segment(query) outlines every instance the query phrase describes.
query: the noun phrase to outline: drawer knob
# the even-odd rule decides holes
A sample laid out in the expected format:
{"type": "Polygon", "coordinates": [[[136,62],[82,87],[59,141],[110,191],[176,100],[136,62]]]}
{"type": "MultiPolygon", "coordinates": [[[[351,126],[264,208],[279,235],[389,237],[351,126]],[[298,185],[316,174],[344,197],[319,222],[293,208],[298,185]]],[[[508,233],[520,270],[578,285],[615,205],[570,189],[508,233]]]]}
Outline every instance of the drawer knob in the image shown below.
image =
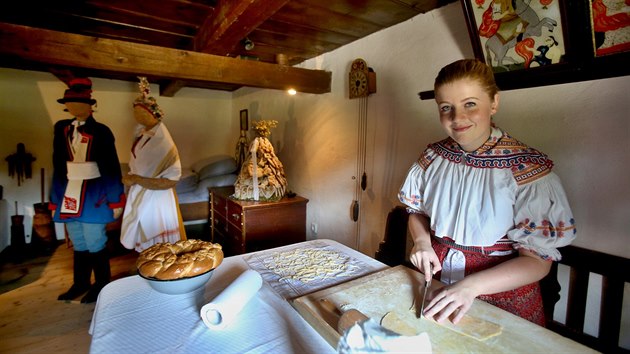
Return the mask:
{"type": "Polygon", "coordinates": [[[235,213],[233,214],[232,215],[232,216],[236,222],[237,221],[240,220],[240,215],[235,213]]]}

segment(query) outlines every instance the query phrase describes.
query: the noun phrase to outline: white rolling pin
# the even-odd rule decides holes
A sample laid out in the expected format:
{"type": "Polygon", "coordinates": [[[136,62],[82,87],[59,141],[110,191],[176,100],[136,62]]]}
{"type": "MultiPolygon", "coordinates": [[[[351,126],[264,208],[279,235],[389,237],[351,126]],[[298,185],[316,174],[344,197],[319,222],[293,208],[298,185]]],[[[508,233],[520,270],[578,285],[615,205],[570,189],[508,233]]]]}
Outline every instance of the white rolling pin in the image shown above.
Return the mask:
{"type": "Polygon", "coordinates": [[[215,298],[209,303],[203,306],[200,311],[200,316],[207,327],[211,329],[223,329],[233,322],[240,312],[245,306],[256,294],[262,285],[262,279],[259,273],[253,270],[249,269],[244,272],[215,298]]]}

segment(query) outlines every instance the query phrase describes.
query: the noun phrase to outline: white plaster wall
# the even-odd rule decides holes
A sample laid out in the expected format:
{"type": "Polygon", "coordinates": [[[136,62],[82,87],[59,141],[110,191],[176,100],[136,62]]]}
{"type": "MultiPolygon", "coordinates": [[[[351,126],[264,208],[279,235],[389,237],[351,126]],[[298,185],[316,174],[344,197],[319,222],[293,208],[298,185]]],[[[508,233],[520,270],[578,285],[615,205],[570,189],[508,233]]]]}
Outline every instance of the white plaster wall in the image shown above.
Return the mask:
{"type": "MultiPolygon", "coordinates": [[[[292,98],[279,91],[243,89],[234,93],[233,110],[253,107],[257,117],[281,121],[272,138],[292,189],[310,199],[307,224],[310,238],[331,238],[353,247],[360,241],[359,251],[373,256],[383,236],[387,212],[397,203],[397,192],[411,164],[428,143],[446,137],[439,125],[435,101],[420,101],[417,96],[418,91],[431,90],[435,76],[442,66],[457,59],[473,56],[460,3],[454,3],[380,32],[304,63],[302,67],[328,70],[333,73],[331,93],[323,95],[298,94],[292,98]],[[377,74],[377,93],[369,97],[368,150],[367,163],[368,187],[361,197],[362,210],[360,224],[350,221],[350,208],[355,188],[353,178],[356,167],[358,102],[347,98],[347,75],[350,64],[357,57],[364,58],[377,74]],[[318,223],[318,235],[309,230],[312,223],[318,223]]],[[[630,160],[630,76],[609,79],[501,92],[501,106],[495,118],[496,123],[517,138],[548,154],[555,161],[555,171],[562,180],[577,222],[578,238],[574,245],[630,258],[628,234],[630,227],[630,184],[628,178],[630,160]]],[[[628,332],[628,309],[625,305],[622,326],[622,345],[630,347],[628,332]]],[[[593,287],[589,291],[590,301],[599,301],[599,290],[593,287]]],[[[587,332],[594,332],[593,314],[586,322],[587,332]]],[[[557,318],[565,318],[562,301],[557,308],[557,318]]]]}
{"type": "MultiPolygon", "coordinates": [[[[373,255],[382,237],[386,214],[397,203],[396,192],[410,165],[427,144],[445,136],[437,121],[435,102],[418,100],[416,92],[431,89],[434,76],[441,66],[456,59],[473,55],[459,4],[451,4],[360,40],[304,63],[303,67],[329,70],[333,73],[331,93],[319,95],[301,94],[292,97],[278,90],[242,89],[233,93],[185,88],[172,98],[159,97],[159,102],[167,114],[165,121],[178,146],[184,168],[211,153],[232,154],[238,135],[238,111],[247,107],[251,119],[277,119],[280,123],[273,133],[272,140],[285,166],[291,189],[309,198],[308,223],[318,223],[318,237],[329,237],[351,246],[355,245],[360,224],[360,251],[373,255]],[[349,64],[357,57],[363,57],[377,73],[378,92],[369,98],[367,166],[368,188],[361,196],[361,223],[353,223],[350,218],[350,207],[354,199],[357,139],[358,100],[348,100],[347,75],[349,64]]],[[[579,230],[578,245],[626,257],[630,256],[630,245],[625,242],[630,221],[630,184],[626,179],[629,154],[630,77],[618,78],[502,92],[500,112],[495,117],[496,123],[518,138],[550,155],[562,180],[574,210],[579,230]]],[[[52,124],[68,116],[56,101],[66,87],[51,74],[0,68],[0,157],[15,153],[16,144],[21,141],[38,159],[34,165],[34,177],[21,187],[7,176],[7,163],[0,164],[0,182],[5,188],[5,197],[11,204],[28,205],[39,201],[39,167],[51,167],[52,124]]],[[[94,96],[99,102],[95,117],[109,126],[116,136],[120,161],[127,162],[133,124],[130,106],[137,93],[137,84],[113,80],[94,79],[94,96]]]]}
{"type": "MultiPolygon", "coordinates": [[[[332,238],[348,245],[355,245],[358,225],[350,220],[349,208],[353,199],[357,141],[358,102],[347,98],[347,75],[351,61],[358,57],[364,58],[377,74],[377,92],[368,99],[368,188],[362,195],[362,219],[360,225],[361,251],[373,256],[382,237],[387,212],[397,203],[396,194],[408,168],[427,144],[445,136],[439,125],[435,102],[418,100],[417,92],[432,89],[433,80],[440,67],[456,59],[473,56],[460,4],[455,3],[422,15],[304,63],[303,67],[332,71],[332,92],[324,95],[299,94],[293,97],[278,91],[242,89],[234,93],[233,110],[253,107],[256,117],[281,121],[272,139],[285,166],[289,182],[297,192],[309,198],[308,223],[318,223],[318,237],[332,238]]],[[[563,182],[577,221],[579,236],[576,245],[627,257],[630,253],[627,237],[630,226],[630,186],[627,176],[630,159],[630,77],[609,79],[502,92],[500,112],[495,116],[496,123],[519,139],[548,154],[555,162],[555,170],[563,182]]]]}
{"type": "Polygon", "coordinates": [[[462,42],[467,36],[465,26],[456,24],[464,19],[457,7],[450,7],[445,11],[435,11],[345,46],[337,50],[306,62],[301,67],[327,70],[333,72],[331,93],[322,95],[301,94],[291,97],[280,91],[244,89],[235,92],[233,102],[235,111],[253,106],[259,119],[276,119],[281,123],[274,131],[272,140],[284,165],[291,188],[310,199],[307,212],[310,237],[331,238],[353,247],[360,243],[360,251],[373,256],[382,237],[386,215],[397,202],[397,190],[408,168],[424,146],[443,135],[436,121],[434,103],[419,101],[417,91],[431,89],[434,76],[439,64],[463,56],[449,46],[440,45],[444,42],[462,42]],[[368,104],[368,138],[366,171],[368,175],[368,188],[360,195],[361,217],[359,224],[351,221],[351,205],[355,198],[357,139],[359,100],[348,100],[348,66],[357,57],[364,58],[377,74],[377,93],[370,97],[368,104]],[[314,235],[310,230],[311,223],[318,223],[318,234],[314,235]],[[463,30],[451,34],[450,27],[459,27],[463,30]]]}
{"type": "MultiPolygon", "coordinates": [[[[280,121],[270,137],[285,168],[290,189],[308,198],[307,227],[310,238],[331,238],[373,256],[382,238],[387,214],[396,203],[398,189],[410,166],[427,144],[445,136],[439,125],[435,102],[418,100],[417,92],[431,89],[438,69],[456,59],[473,56],[460,4],[453,3],[303,63],[302,67],[332,71],[332,92],[323,95],[299,94],[291,97],[280,91],[246,88],[230,93],[185,88],[173,98],[158,98],[167,115],[166,122],[178,146],[185,167],[209,153],[233,153],[238,136],[238,112],[248,108],[250,120],[273,119],[280,121]],[[357,57],[364,58],[377,74],[377,93],[369,97],[367,162],[368,188],[361,196],[361,218],[358,224],[351,220],[350,208],[354,198],[357,144],[358,100],[348,100],[347,88],[349,64],[357,57]],[[317,235],[310,231],[310,223],[318,223],[317,235]]],[[[517,138],[546,153],[553,159],[572,206],[578,228],[576,245],[630,258],[628,234],[630,227],[630,184],[627,178],[630,164],[630,76],[609,79],[503,92],[496,123],[517,138]]],[[[16,144],[21,141],[39,159],[34,165],[35,177],[20,188],[7,175],[6,163],[0,165],[0,184],[5,186],[5,198],[12,204],[16,199],[22,206],[39,202],[39,166],[51,167],[52,124],[64,116],[56,100],[63,92],[65,86],[50,74],[0,68],[0,158],[14,153],[16,144]]],[[[128,161],[132,120],[130,103],[137,96],[134,83],[94,79],[94,96],[100,101],[96,119],[109,125],[115,133],[120,160],[128,161]]],[[[628,333],[628,306],[624,310],[624,333],[628,333]]],[[[625,336],[626,347],[630,346],[630,339],[625,336]]]]}

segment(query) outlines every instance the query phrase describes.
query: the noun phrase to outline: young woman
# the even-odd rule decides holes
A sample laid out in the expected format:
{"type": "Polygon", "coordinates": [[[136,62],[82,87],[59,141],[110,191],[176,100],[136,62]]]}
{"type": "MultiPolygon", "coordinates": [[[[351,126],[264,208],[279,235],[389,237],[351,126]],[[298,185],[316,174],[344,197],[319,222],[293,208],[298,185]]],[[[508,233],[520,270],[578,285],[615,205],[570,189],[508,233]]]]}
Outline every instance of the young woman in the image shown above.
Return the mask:
{"type": "Polygon", "coordinates": [[[557,248],[567,245],[574,239],[576,231],[572,213],[559,179],[552,171],[553,163],[546,155],[520,142],[492,124],[492,117],[499,107],[499,94],[491,68],[479,61],[465,59],[449,64],[441,70],[436,78],[434,87],[441,125],[449,137],[428,147],[412,166],[399,194],[400,201],[407,205],[410,213],[409,227],[414,243],[410,258],[412,263],[429,278],[433,275],[447,285],[435,293],[425,307],[425,315],[440,322],[449,319],[456,324],[469,309],[476,297],[540,325],[545,321],[538,281],[549,272],[551,261],[561,258],[557,248]]]}

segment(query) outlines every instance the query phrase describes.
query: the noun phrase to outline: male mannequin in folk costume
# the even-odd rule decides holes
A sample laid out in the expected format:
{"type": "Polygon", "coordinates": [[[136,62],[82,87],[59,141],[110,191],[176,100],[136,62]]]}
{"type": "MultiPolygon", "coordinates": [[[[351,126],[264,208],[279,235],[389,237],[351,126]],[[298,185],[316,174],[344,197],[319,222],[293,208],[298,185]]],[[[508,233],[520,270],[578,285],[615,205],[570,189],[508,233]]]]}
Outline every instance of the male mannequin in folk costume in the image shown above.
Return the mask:
{"type": "Polygon", "coordinates": [[[123,177],[123,183],[130,188],[127,196],[128,200],[125,210],[121,230],[121,242],[127,249],[134,249],[139,252],[157,243],[172,243],[186,239],[185,231],[176,193],[175,187],[181,176],[182,169],[177,148],[166,126],[162,121],[164,114],[154,97],[150,97],[150,87],[146,77],[139,77],[140,96],[133,102],[134,118],[138,124],[135,133],[129,162],[130,172],[123,177]]]}
{"type": "Polygon", "coordinates": [[[70,289],[59,296],[57,300],[71,300],[87,292],[80,302],[87,303],[96,301],[100,290],[109,282],[111,273],[106,245],[107,241],[106,224],[120,217],[125,203],[124,188],[121,181],[121,170],[115,146],[114,136],[108,127],[94,119],[92,106],[97,102],[91,96],[92,81],[87,78],[74,78],[69,82],[63,98],[58,100],[74,118],[61,120],[54,125],[53,158],[53,177],[49,207],[53,212],[54,221],[64,223],[74,248],[74,282],[70,289]],[[89,284],[94,269],[95,285],[89,284]]]}

